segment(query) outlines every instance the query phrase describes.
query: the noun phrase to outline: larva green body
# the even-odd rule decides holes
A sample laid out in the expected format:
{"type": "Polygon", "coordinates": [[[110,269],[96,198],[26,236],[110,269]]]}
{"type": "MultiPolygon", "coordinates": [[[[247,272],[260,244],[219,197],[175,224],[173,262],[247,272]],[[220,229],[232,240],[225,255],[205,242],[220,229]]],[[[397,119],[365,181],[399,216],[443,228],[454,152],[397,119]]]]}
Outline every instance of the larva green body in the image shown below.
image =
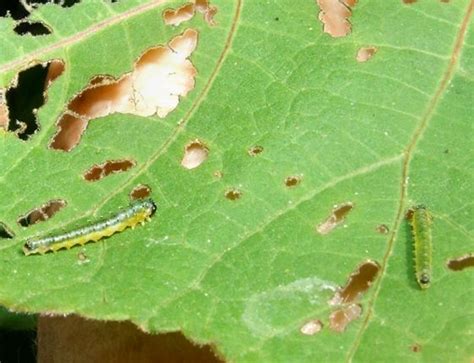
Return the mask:
{"type": "Polygon", "coordinates": [[[412,210],[410,221],[413,235],[414,243],[415,272],[417,281],[421,288],[425,289],[430,286],[432,275],[432,242],[431,229],[432,217],[428,210],[423,206],[414,206],[412,210]]]}
{"type": "Polygon", "coordinates": [[[116,215],[108,219],[60,235],[41,238],[28,239],[23,248],[25,255],[38,254],[43,254],[49,251],[56,251],[64,248],[68,249],[76,245],[83,245],[88,242],[94,242],[106,237],[108,237],[129,227],[133,228],[138,224],[149,220],[156,210],[156,205],[151,199],[132,202],[130,207],[117,213],[116,215]]]}

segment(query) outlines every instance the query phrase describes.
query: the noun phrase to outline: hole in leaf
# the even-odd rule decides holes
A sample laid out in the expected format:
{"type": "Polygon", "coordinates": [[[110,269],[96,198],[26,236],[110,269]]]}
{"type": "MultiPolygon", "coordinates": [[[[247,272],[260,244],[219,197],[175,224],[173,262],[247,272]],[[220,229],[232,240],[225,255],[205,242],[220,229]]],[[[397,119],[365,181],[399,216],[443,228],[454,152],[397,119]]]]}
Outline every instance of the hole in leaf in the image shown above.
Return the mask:
{"type": "Polygon", "coordinates": [[[248,154],[251,156],[255,156],[263,152],[263,147],[258,145],[255,145],[248,149],[248,154]]]}
{"type": "Polygon", "coordinates": [[[356,4],[357,0],[317,0],[317,4],[320,6],[319,19],[323,24],[323,31],[334,37],[343,37],[347,35],[351,32],[351,24],[348,19],[352,15],[351,8],[356,4]]]}
{"type": "Polygon", "coordinates": [[[87,87],[69,102],[68,109],[60,118],[58,122],[58,130],[50,144],[51,148],[58,150],[69,151],[77,145],[90,120],[116,113],[132,114],[146,117],[156,115],[161,118],[165,117],[179,105],[179,97],[186,96],[194,87],[196,70],[188,58],[197,46],[198,32],[192,29],[188,29],[181,35],[177,36],[170,41],[168,46],[159,46],[149,49],[137,60],[133,71],[124,75],[118,81],[109,76],[97,76],[92,79],[87,87]]]}
{"type": "Polygon", "coordinates": [[[144,199],[149,197],[151,193],[151,189],[148,185],[140,184],[141,185],[137,185],[131,192],[130,195],[130,199],[135,200],[140,199],[144,199]]]}
{"type": "Polygon", "coordinates": [[[135,161],[131,160],[124,159],[122,160],[110,160],[106,162],[101,164],[97,164],[93,166],[88,170],[84,174],[84,179],[88,181],[97,181],[109,175],[123,172],[127,171],[131,168],[136,165],[135,161]]]}
{"type": "Polygon", "coordinates": [[[2,222],[0,222],[0,238],[5,239],[10,239],[14,237],[14,233],[7,227],[7,225],[2,222]]]}
{"type": "Polygon", "coordinates": [[[364,48],[360,48],[357,53],[356,60],[359,62],[365,62],[372,58],[375,53],[376,53],[377,49],[378,48],[372,47],[362,47],[364,48]]]}
{"type": "Polygon", "coordinates": [[[362,307],[357,304],[351,304],[347,306],[337,310],[330,314],[329,321],[329,328],[334,331],[340,333],[344,332],[349,323],[354,320],[360,317],[362,311],[362,307]]]}
{"type": "Polygon", "coordinates": [[[168,9],[163,12],[163,18],[166,25],[170,25],[177,26],[186,21],[192,19],[196,11],[202,14],[206,22],[211,26],[215,25],[214,17],[217,11],[216,7],[210,5],[208,0],[195,0],[192,2],[184,5],[179,8],[175,9],[168,9]]]}
{"type": "Polygon", "coordinates": [[[196,140],[186,145],[184,155],[181,164],[184,168],[189,169],[193,169],[199,167],[208,157],[209,150],[205,145],[198,140],[196,140]]]}
{"type": "Polygon", "coordinates": [[[220,179],[224,176],[223,175],[222,171],[218,170],[214,172],[213,175],[215,178],[220,179]]]}
{"type": "Polygon", "coordinates": [[[236,189],[232,188],[234,189],[230,189],[225,192],[225,197],[230,200],[234,201],[240,199],[241,195],[242,197],[242,193],[240,190],[236,189]]]}
{"type": "Polygon", "coordinates": [[[290,176],[285,179],[285,185],[288,187],[293,187],[297,186],[300,182],[301,181],[301,177],[299,176],[290,176]]]}
{"type": "Polygon", "coordinates": [[[469,254],[455,259],[450,259],[447,264],[448,268],[454,271],[461,271],[469,267],[473,267],[474,265],[474,256],[473,254],[469,254]]]}
{"type": "Polygon", "coordinates": [[[65,65],[63,61],[58,59],[54,59],[48,62],[48,70],[45,81],[45,89],[49,87],[52,83],[54,81],[63,73],[65,69],[65,65]]]}
{"type": "Polygon", "coordinates": [[[50,147],[57,150],[61,150],[68,151],[72,149],[79,141],[81,136],[87,127],[88,121],[81,118],[75,115],[68,113],[63,114],[58,122],[58,128],[60,129],[60,133],[54,139],[50,145],[50,147]]]}
{"type": "Polygon", "coordinates": [[[337,206],[334,208],[331,215],[323,222],[317,226],[317,232],[323,235],[325,235],[329,233],[333,230],[339,225],[344,222],[346,215],[352,210],[353,206],[352,202],[348,202],[337,206]]]}
{"type": "Polygon", "coordinates": [[[35,36],[46,35],[51,34],[52,30],[43,23],[41,22],[35,22],[23,21],[25,22],[20,22],[14,29],[15,32],[20,35],[31,34],[29,35],[35,36]]]}
{"type": "Polygon", "coordinates": [[[195,6],[192,2],[184,5],[176,10],[172,9],[168,9],[164,11],[163,15],[164,21],[166,25],[172,25],[177,26],[183,22],[191,19],[194,15],[195,10],[195,6]]]}
{"type": "Polygon", "coordinates": [[[300,328],[300,332],[305,335],[314,335],[318,333],[322,330],[323,326],[322,322],[319,320],[311,320],[307,322],[300,328]]]}
{"type": "Polygon", "coordinates": [[[17,78],[5,93],[6,105],[8,109],[8,131],[14,132],[21,140],[26,140],[39,129],[39,125],[37,118],[37,111],[46,101],[46,90],[51,83],[64,71],[64,63],[60,60],[52,60],[42,64],[36,64],[22,71],[20,71],[17,78]],[[53,71],[50,72],[50,65],[53,65],[53,71]]]}
{"type": "Polygon", "coordinates": [[[381,224],[376,227],[376,231],[381,234],[388,234],[389,232],[389,228],[388,226],[384,224],[381,224]]]}
{"type": "MultiPolygon", "coordinates": [[[[5,17],[10,16],[16,20],[23,19],[27,17],[41,4],[55,4],[60,6],[64,8],[66,7],[70,7],[80,2],[80,0],[15,0],[2,0],[0,3],[0,17],[5,17]]],[[[110,2],[115,2],[114,0],[110,2]]]]}
{"type": "Polygon", "coordinates": [[[210,25],[216,25],[215,20],[214,22],[214,17],[217,12],[217,7],[210,5],[208,0],[195,0],[195,5],[196,11],[200,12],[204,16],[204,20],[210,25]]]}
{"type": "Polygon", "coordinates": [[[59,211],[67,205],[66,201],[60,199],[52,200],[38,208],[33,209],[25,215],[20,217],[17,222],[22,226],[27,227],[36,223],[48,220],[52,217],[59,211]]]}
{"type": "Polygon", "coordinates": [[[5,1],[0,1],[0,17],[5,17],[9,16],[16,20],[22,19],[29,15],[28,11],[19,0],[3,0],[5,1]]]}
{"type": "Polygon", "coordinates": [[[346,284],[342,290],[336,292],[330,303],[333,305],[337,305],[351,303],[358,299],[369,289],[376,277],[380,269],[380,267],[377,262],[369,260],[360,265],[350,276],[346,284]]]}

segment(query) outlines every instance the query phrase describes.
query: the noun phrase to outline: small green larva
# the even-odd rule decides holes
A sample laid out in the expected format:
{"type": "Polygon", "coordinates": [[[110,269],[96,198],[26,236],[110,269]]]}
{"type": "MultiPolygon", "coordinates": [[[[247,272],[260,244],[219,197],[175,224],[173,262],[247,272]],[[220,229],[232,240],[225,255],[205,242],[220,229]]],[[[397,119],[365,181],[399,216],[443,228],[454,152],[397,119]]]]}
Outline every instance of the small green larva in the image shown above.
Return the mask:
{"type": "Polygon", "coordinates": [[[108,219],[59,235],[40,238],[34,238],[27,240],[23,248],[24,255],[38,254],[43,254],[49,251],[56,251],[63,248],[70,248],[77,245],[83,245],[88,242],[94,242],[106,237],[110,236],[117,232],[120,232],[129,227],[133,228],[139,223],[143,224],[145,221],[149,220],[156,210],[156,204],[150,199],[145,200],[138,200],[132,203],[127,209],[120,211],[115,215],[108,219]]]}
{"type": "Polygon", "coordinates": [[[415,275],[418,283],[423,290],[430,286],[432,273],[432,239],[431,232],[432,216],[425,206],[419,205],[411,208],[409,212],[408,218],[411,225],[414,243],[415,275]]]}

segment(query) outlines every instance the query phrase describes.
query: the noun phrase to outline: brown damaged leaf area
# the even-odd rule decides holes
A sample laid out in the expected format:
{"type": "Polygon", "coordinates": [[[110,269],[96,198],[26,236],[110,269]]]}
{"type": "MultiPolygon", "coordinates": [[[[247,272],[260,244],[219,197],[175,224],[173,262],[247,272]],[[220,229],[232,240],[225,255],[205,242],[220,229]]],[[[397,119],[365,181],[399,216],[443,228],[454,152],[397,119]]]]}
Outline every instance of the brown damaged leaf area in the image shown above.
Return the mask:
{"type": "Polygon", "coordinates": [[[363,47],[359,49],[357,54],[356,56],[356,60],[359,62],[365,62],[372,58],[375,53],[376,53],[377,49],[378,48],[372,47],[363,47]]]}
{"type": "Polygon", "coordinates": [[[87,181],[97,181],[109,175],[128,171],[130,169],[136,165],[135,161],[131,160],[123,159],[125,160],[110,160],[106,162],[101,164],[97,164],[93,166],[88,170],[84,174],[84,179],[87,181]]]}
{"type": "Polygon", "coordinates": [[[216,25],[215,20],[214,22],[214,17],[217,12],[217,7],[210,5],[208,0],[195,0],[195,9],[202,14],[203,14],[205,21],[210,25],[216,25]]]}
{"type": "Polygon", "coordinates": [[[144,199],[150,196],[151,192],[151,188],[147,185],[142,184],[138,185],[130,192],[130,198],[131,200],[144,199]]]}
{"type": "Polygon", "coordinates": [[[113,77],[100,75],[92,78],[87,87],[69,102],[67,109],[58,121],[58,131],[50,143],[51,149],[69,151],[77,145],[90,120],[116,113],[131,114],[146,117],[156,115],[161,118],[165,117],[178,106],[180,97],[185,97],[195,86],[195,77],[197,72],[189,58],[197,46],[198,32],[192,29],[188,29],[181,35],[177,36],[170,41],[167,46],[159,46],[149,49],[138,59],[132,72],[125,74],[116,81],[113,77]]]}
{"type": "Polygon", "coordinates": [[[318,225],[316,229],[319,234],[325,235],[329,233],[335,229],[339,225],[343,223],[348,213],[352,210],[353,206],[352,202],[347,202],[336,207],[333,210],[331,215],[323,222],[318,225]]]}
{"type": "Polygon", "coordinates": [[[340,333],[344,332],[349,323],[359,318],[362,312],[362,306],[356,302],[361,299],[371,286],[378,274],[380,267],[377,262],[369,260],[361,264],[350,276],[347,283],[340,291],[336,291],[333,297],[329,302],[330,305],[339,307],[338,309],[332,312],[329,318],[329,328],[334,331],[340,333]]]}
{"type": "Polygon", "coordinates": [[[470,254],[458,258],[449,260],[447,264],[448,268],[452,270],[453,271],[461,271],[465,269],[470,267],[474,267],[474,254],[470,254]]]}
{"type": "Polygon", "coordinates": [[[186,21],[192,19],[195,13],[195,5],[192,3],[188,3],[177,9],[166,9],[163,13],[163,18],[166,25],[170,25],[177,26],[186,21]]]}
{"type": "Polygon", "coordinates": [[[181,164],[185,169],[193,169],[198,167],[208,158],[209,150],[200,140],[195,140],[186,145],[184,154],[182,159],[181,164]]]}
{"type": "Polygon", "coordinates": [[[234,188],[230,188],[232,189],[228,189],[225,193],[225,196],[228,200],[235,201],[241,198],[242,194],[242,192],[238,189],[234,188]]]}
{"type": "Polygon", "coordinates": [[[49,62],[48,70],[45,81],[45,89],[46,89],[64,72],[65,68],[64,62],[58,59],[54,59],[49,62]]]}
{"type": "Polygon", "coordinates": [[[301,177],[296,175],[294,176],[290,176],[286,178],[284,182],[286,186],[290,188],[293,187],[297,186],[301,181],[301,177]]]}
{"type": "Polygon", "coordinates": [[[371,286],[378,274],[380,267],[377,262],[369,260],[360,265],[357,270],[352,273],[349,278],[348,281],[342,290],[337,292],[331,301],[331,303],[335,305],[351,303],[359,299],[371,286]]]}
{"type": "Polygon", "coordinates": [[[21,226],[26,227],[41,222],[48,220],[67,205],[66,201],[61,199],[53,200],[46,203],[41,206],[30,211],[26,214],[20,217],[17,221],[21,226]]]}
{"type": "Polygon", "coordinates": [[[319,15],[319,19],[323,24],[323,31],[334,37],[343,37],[347,35],[351,32],[351,24],[348,20],[352,14],[351,8],[357,3],[357,0],[315,0],[320,9],[319,15]]]}
{"type": "Polygon", "coordinates": [[[210,26],[216,25],[214,17],[217,12],[217,7],[210,5],[208,0],[196,0],[196,1],[188,3],[176,9],[168,9],[163,12],[163,18],[166,25],[170,25],[177,26],[186,21],[191,20],[194,16],[196,11],[204,15],[204,19],[210,26]]]}
{"type": "Polygon", "coordinates": [[[341,309],[335,311],[330,315],[329,320],[329,328],[334,331],[340,333],[344,332],[349,323],[359,318],[362,312],[362,307],[358,304],[350,304],[350,305],[341,309]]]}

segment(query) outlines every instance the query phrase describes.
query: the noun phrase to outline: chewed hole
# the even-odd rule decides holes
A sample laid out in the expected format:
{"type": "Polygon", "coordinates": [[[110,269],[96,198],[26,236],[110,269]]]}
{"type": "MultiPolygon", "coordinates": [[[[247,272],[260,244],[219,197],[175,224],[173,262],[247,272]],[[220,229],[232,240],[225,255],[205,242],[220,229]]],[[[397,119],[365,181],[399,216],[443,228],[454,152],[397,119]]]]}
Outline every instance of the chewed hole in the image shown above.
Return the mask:
{"type": "Polygon", "coordinates": [[[242,193],[240,190],[233,188],[228,190],[225,193],[225,197],[230,200],[234,201],[240,199],[242,195],[242,193]]]}
{"type": "Polygon", "coordinates": [[[284,184],[288,187],[294,187],[298,185],[301,181],[301,177],[299,176],[290,176],[286,178],[284,184]]]}
{"type": "MultiPolygon", "coordinates": [[[[73,6],[81,0],[78,0],[17,0],[2,0],[0,3],[0,17],[10,17],[16,20],[24,19],[34,12],[36,8],[39,4],[44,4],[46,3],[58,5],[64,8],[73,6]]],[[[117,0],[112,0],[113,2],[117,0]]]]}
{"type": "Polygon", "coordinates": [[[205,21],[210,25],[215,25],[214,17],[217,12],[217,7],[210,5],[210,1],[208,0],[195,0],[195,4],[196,10],[202,14],[203,14],[205,21]]]}
{"type": "Polygon", "coordinates": [[[46,35],[51,34],[52,30],[42,22],[35,22],[23,21],[25,22],[21,22],[16,26],[15,26],[14,30],[17,34],[22,35],[28,34],[34,36],[46,35]]]}
{"type": "Polygon", "coordinates": [[[140,199],[144,199],[149,197],[151,193],[151,189],[148,185],[140,184],[141,185],[137,185],[130,193],[130,199],[135,200],[140,199]]]}
{"type": "Polygon", "coordinates": [[[189,20],[194,16],[195,10],[195,5],[192,3],[188,3],[177,9],[166,9],[163,13],[163,18],[166,25],[172,25],[177,26],[183,22],[189,20]]]}
{"type": "Polygon", "coordinates": [[[52,200],[45,204],[39,207],[32,210],[23,216],[20,217],[17,221],[21,226],[26,227],[49,219],[52,217],[63,208],[67,205],[66,201],[60,199],[52,200]]]}
{"type": "Polygon", "coordinates": [[[192,2],[184,5],[179,8],[175,9],[168,9],[163,12],[163,18],[166,25],[170,25],[177,26],[186,21],[192,19],[196,11],[200,13],[204,16],[204,20],[210,25],[215,25],[214,17],[217,11],[216,7],[210,5],[208,0],[195,0],[192,2]]]}
{"type": "Polygon", "coordinates": [[[213,174],[213,176],[217,179],[221,179],[223,176],[223,172],[219,170],[216,170],[213,174]]]}
{"type": "Polygon", "coordinates": [[[257,145],[250,147],[247,152],[251,156],[255,156],[263,152],[264,148],[263,147],[259,145],[257,145]]]}
{"type": "MultiPolygon", "coordinates": [[[[8,131],[15,133],[21,140],[26,140],[39,129],[39,123],[37,119],[37,111],[46,101],[46,90],[53,80],[61,74],[64,69],[64,63],[60,60],[52,60],[41,64],[35,64],[19,72],[16,79],[12,82],[10,88],[5,91],[5,97],[8,119],[8,131]],[[58,73],[54,78],[49,77],[50,72],[49,68],[52,63],[58,73]]],[[[3,111],[4,116],[5,118],[5,111],[3,111]]]]}
{"type": "Polygon", "coordinates": [[[389,228],[388,226],[384,224],[381,224],[376,227],[376,231],[381,234],[388,234],[389,232],[389,228]]]}
{"type": "Polygon", "coordinates": [[[357,304],[352,304],[337,310],[332,313],[329,318],[329,328],[334,331],[340,333],[344,332],[350,322],[360,317],[362,311],[362,307],[357,304]]]}
{"type": "Polygon", "coordinates": [[[0,238],[5,239],[10,239],[14,237],[14,233],[9,229],[5,223],[1,222],[0,223],[0,238]]]}
{"type": "Polygon", "coordinates": [[[84,174],[84,179],[88,181],[97,181],[109,175],[128,171],[128,170],[136,165],[135,161],[126,159],[121,160],[110,160],[106,162],[101,164],[97,164],[93,166],[88,170],[84,174]]]}
{"type": "Polygon", "coordinates": [[[187,169],[193,169],[199,167],[208,157],[209,151],[207,147],[202,143],[198,139],[188,144],[185,148],[184,154],[181,163],[182,166],[187,169]]]}
{"type": "Polygon", "coordinates": [[[334,37],[343,37],[347,35],[351,32],[351,24],[348,19],[351,17],[352,13],[351,9],[358,0],[316,0],[316,1],[320,8],[319,19],[323,24],[323,31],[334,37]]]}
{"type": "Polygon", "coordinates": [[[19,0],[14,1],[8,0],[3,0],[5,1],[0,1],[0,17],[10,17],[16,20],[19,20],[24,18],[28,16],[29,12],[19,0]]]}
{"type": "Polygon", "coordinates": [[[176,36],[166,46],[156,46],[145,51],[136,62],[132,71],[123,75],[118,79],[104,75],[98,75],[92,78],[84,89],[70,100],[66,109],[57,122],[58,130],[50,143],[50,147],[55,150],[70,151],[78,144],[90,121],[116,113],[136,115],[146,117],[156,115],[161,118],[165,117],[177,107],[180,101],[180,97],[184,97],[194,88],[197,71],[189,59],[197,46],[198,38],[198,31],[189,28],[181,35],[176,36]]]}
{"type": "Polygon", "coordinates": [[[341,291],[337,291],[331,301],[331,305],[337,305],[350,303],[359,299],[370,287],[374,281],[380,269],[380,267],[377,262],[369,260],[358,266],[357,270],[351,273],[345,286],[341,291]]]}
{"type": "Polygon", "coordinates": [[[322,330],[323,326],[322,322],[319,320],[311,320],[307,322],[300,328],[300,332],[305,335],[310,335],[310,336],[314,335],[318,333],[322,330]]]}
{"type": "Polygon", "coordinates": [[[372,58],[375,53],[376,53],[377,49],[378,48],[372,47],[363,47],[359,49],[357,53],[356,60],[359,62],[365,62],[372,58]]]}
{"type": "Polygon", "coordinates": [[[48,62],[48,70],[45,81],[45,88],[48,88],[52,83],[54,81],[63,73],[65,69],[65,65],[63,61],[58,59],[54,59],[48,62]]]}
{"type": "Polygon", "coordinates": [[[323,222],[318,225],[316,229],[319,234],[325,235],[329,233],[335,229],[339,225],[343,223],[348,213],[352,210],[353,206],[352,202],[347,202],[335,207],[333,210],[331,215],[323,222]]]}
{"type": "Polygon", "coordinates": [[[461,271],[465,269],[470,267],[474,267],[474,254],[470,254],[468,255],[462,256],[455,259],[450,259],[447,264],[448,268],[454,271],[461,271]]]}

